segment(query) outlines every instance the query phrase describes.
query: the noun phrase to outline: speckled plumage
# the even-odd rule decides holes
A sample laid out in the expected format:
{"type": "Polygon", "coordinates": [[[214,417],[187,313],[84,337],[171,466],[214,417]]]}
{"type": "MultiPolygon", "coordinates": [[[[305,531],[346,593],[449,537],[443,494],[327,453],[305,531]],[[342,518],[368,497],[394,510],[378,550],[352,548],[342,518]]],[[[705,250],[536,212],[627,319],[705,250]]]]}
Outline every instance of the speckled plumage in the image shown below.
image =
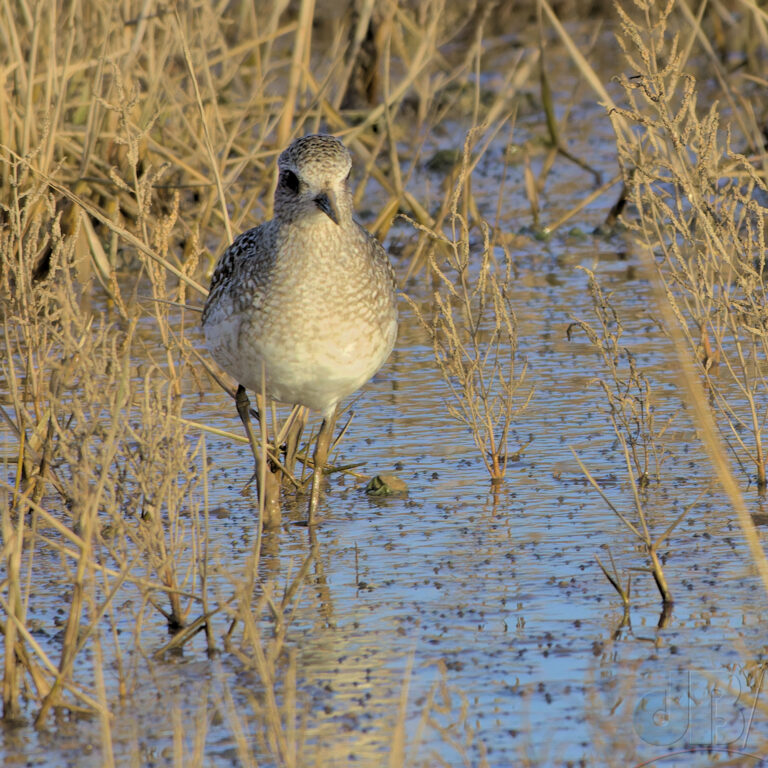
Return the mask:
{"type": "Polygon", "coordinates": [[[207,344],[215,360],[244,387],[260,393],[264,366],[267,394],[277,401],[304,405],[329,417],[339,401],[367,382],[389,356],[397,333],[397,317],[394,274],[384,248],[353,218],[352,197],[347,185],[351,164],[350,154],[338,139],[323,134],[298,138],[280,156],[273,219],[238,236],[222,256],[216,267],[202,318],[207,344]]]}

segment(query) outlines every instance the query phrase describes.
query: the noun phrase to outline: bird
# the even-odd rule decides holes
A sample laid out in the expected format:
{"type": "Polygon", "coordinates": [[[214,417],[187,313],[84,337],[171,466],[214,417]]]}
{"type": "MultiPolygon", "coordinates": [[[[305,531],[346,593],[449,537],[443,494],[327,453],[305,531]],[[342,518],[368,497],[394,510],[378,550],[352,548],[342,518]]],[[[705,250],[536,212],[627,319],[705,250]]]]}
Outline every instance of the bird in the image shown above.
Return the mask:
{"type": "Polygon", "coordinates": [[[224,251],[214,270],[201,321],[208,350],[219,366],[237,380],[236,406],[258,465],[257,445],[250,422],[247,391],[263,392],[274,401],[318,411],[323,417],[314,453],[314,465],[307,523],[312,526],[317,509],[323,468],[327,460],[337,404],[370,380],[388,358],[396,341],[398,320],[395,273],[385,248],[355,219],[349,182],[353,159],[342,141],[329,134],[311,134],[296,139],[280,154],[272,219],[239,235],[224,251]]]}

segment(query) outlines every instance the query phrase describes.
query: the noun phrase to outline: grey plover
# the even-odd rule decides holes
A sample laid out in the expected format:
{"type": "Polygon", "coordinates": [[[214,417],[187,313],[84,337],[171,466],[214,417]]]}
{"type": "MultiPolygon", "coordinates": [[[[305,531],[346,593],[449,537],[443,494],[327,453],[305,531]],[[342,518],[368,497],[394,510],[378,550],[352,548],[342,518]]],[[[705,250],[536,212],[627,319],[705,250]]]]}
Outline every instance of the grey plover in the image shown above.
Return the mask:
{"type": "Polygon", "coordinates": [[[207,345],[216,362],[239,382],[236,403],[256,457],[257,450],[250,423],[246,388],[260,393],[264,382],[267,395],[278,402],[303,405],[323,415],[316,446],[308,519],[311,524],[317,507],[322,470],[327,459],[337,403],[367,382],[390,355],[398,331],[394,272],[383,246],[353,218],[353,199],[348,185],[352,162],[350,153],[338,138],[320,134],[296,139],[278,158],[279,176],[274,198],[274,219],[241,234],[224,252],[215,269],[202,318],[207,345]]]}

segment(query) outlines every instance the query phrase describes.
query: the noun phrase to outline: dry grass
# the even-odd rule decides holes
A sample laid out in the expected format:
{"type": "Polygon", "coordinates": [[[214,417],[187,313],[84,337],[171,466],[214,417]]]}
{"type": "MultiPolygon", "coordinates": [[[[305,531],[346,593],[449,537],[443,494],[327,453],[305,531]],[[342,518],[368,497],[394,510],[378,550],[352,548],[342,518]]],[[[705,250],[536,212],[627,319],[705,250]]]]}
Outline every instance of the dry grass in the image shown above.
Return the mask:
{"type": "Polygon", "coordinates": [[[450,237],[422,228],[438,246],[431,251],[430,269],[438,281],[431,313],[425,314],[414,301],[410,302],[421,325],[428,333],[438,368],[452,395],[446,406],[448,413],[469,429],[493,484],[498,486],[504,479],[509,459],[508,444],[514,421],[525,409],[534,393],[530,387],[524,386],[527,366],[519,361],[517,321],[510,297],[512,261],[508,252],[503,250],[503,263],[497,260],[488,225],[484,220],[476,223],[482,247],[479,254],[472,253],[471,242],[473,236],[467,216],[460,213],[471,167],[472,134],[465,143],[461,170],[451,201],[450,237]]]}
{"type": "MultiPolygon", "coordinates": [[[[636,234],[646,261],[656,277],[657,311],[673,341],[681,364],[681,391],[702,434],[704,446],[736,511],[758,571],[768,590],[768,565],[722,443],[748,478],[753,479],[759,491],[766,489],[766,471],[763,441],[766,391],[765,366],[768,336],[764,323],[766,300],[764,273],[766,247],[764,221],[766,211],[758,193],[768,190],[761,174],[746,153],[732,150],[732,132],[720,130],[721,117],[716,104],[700,109],[695,79],[684,71],[690,51],[669,29],[674,2],[660,8],[639,2],[637,19],[620,9],[623,31],[622,43],[636,75],[620,79],[628,105],[612,113],[628,199],[635,211],[624,219],[636,234]]],[[[741,108],[733,115],[746,151],[759,138],[753,110],[741,108]]],[[[758,28],[764,30],[766,18],[751,5],[758,28]]],[[[729,87],[725,93],[734,108],[739,106],[729,87]]]]}
{"type": "MultiPolygon", "coordinates": [[[[659,404],[651,380],[641,368],[636,357],[623,341],[624,328],[619,312],[612,302],[613,297],[604,293],[594,272],[581,268],[587,275],[589,292],[595,319],[594,324],[578,318],[566,329],[569,340],[577,329],[583,332],[591,345],[598,353],[604,376],[599,376],[593,381],[604,395],[604,406],[623,458],[632,495],[633,513],[624,512],[603,490],[574,450],[574,456],[585,477],[611,510],[637,539],[648,561],[648,566],[665,607],[673,604],[673,597],[667,582],[659,555],[660,548],[689,513],[697,499],[672,521],[660,535],[653,535],[645,510],[643,492],[653,482],[661,484],[661,467],[670,450],[669,442],[663,438],[674,417],[670,416],[658,427],[656,417],[659,404]]],[[[610,571],[596,555],[596,560],[604,575],[620,596],[626,613],[630,609],[631,577],[623,581],[609,548],[611,567],[610,571]]]]}
{"type": "Polygon", "coordinates": [[[582,331],[599,354],[605,377],[597,377],[594,382],[604,394],[607,414],[614,432],[631,459],[634,481],[642,488],[653,482],[661,482],[661,469],[669,449],[664,437],[675,415],[669,417],[658,426],[656,416],[659,400],[654,391],[652,381],[641,368],[635,355],[622,340],[625,330],[619,313],[612,303],[612,297],[604,293],[594,272],[585,268],[581,268],[587,275],[589,292],[592,302],[596,324],[575,318],[566,333],[571,339],[576,328],[582,331]]]}
{"type": "MultiPolygon", "coordinates": [[[[356,156],[358,199],[372,186],[380,191],[374,229],[383,237],[399,210],[417,223],[407,271],[436,281],[434,313],[424,316],[439,367],[454,397],[448,411],[470,428],[492,480],[500,482],[506,472],[510,428],[530,398],[509,291],[511,259],[472,191],[472,171],[514,117],[522,88],[539,93],[549,118],[551,154],[539,179],[528,172],[527,189],[533,217],[544,232],[561,225],[590,199],[548,223],[538,199],[556,163],[577,161],[565,151],[567,118],[555,123],[543,49],[551,25],[587,85],[608,105],[608,94],[548,3],[540,0],[541,44],[521,51],[487,102],[479,94],[485,39],[521,9],[481,3],[460,10],[445,2],[362,4],[358,12],[327,16],[309,0],[295,4],[217,4],[204,0],[176,8],[150,3],[5,3],[0,6],[0,416],[11,447],[3,456],[0,499],[4,718],[51,723],[51,712],[65,710],[99,717],[104,765],[112,764],[114,712],[142,680],[135,659],[177,653],[203,631],[209,655],[221,653],[258,681],[248,698],[223,683],[202,697],[194,742],[186,741],[180,712],[171,713],[177,764],[206,765],[206,728],[214,714],[229,727],[240,764],[306,765],[312,721],[302,690],[291,626],[306,584],[320,584],[316,541],[288,579],[279,579],[260,567],[265,538],[259,514],[249,556],[241,569],[219,561],[209,541],[209,490],[205,433],[185,412],[185,395],[216,386],[190,339],[212,264],[234,234],[270,216],[275,156],[292,137],[323,128],[341,136],[356,156]],[[466,117],[467,141],[436,205],[429,207],[408,188],[430,134],[455,130],[456,112],[466,117]],[[40,642],[29,625],[40,584],[53,577],[62,594],[62,634],[55,642],[40,642]],[[157,639],[163,623],[171,637],[157,639]]],[[[612,112],[633,226],[658,272],[660,311],[688,374],[683,386],[768,587],[768,568],[719,440],[760,488],[765,487],[765,210],[755,194],[765,186],[758,115],[722,75],[726,102],[739,132],[739,153],[722,144],[719,111],[696,109],[696,83],[682,73],[693,41],[718,38],[680,2],[671,5],[690,26],[688,39],[664,49],[665,17],[641,5],[640,24],[621,12],[634,78],[621,80],[627,103],[612,112]]],[[[643,479],[661,474],[647,381],[625,356],[602,385],[612,422],[621,440],[636,502],[643,479]]],[[[465,763],[486,760],[460,693],[452,692],[445,671],[423,704],[418,737],[427,727],[465,763]]],[[[416,741],[406,745],[407,679],[393,728],[392,764],[429,764],[416,741]]],[[[631,523],[651,559],[673,529],[652,537],[637,505],[641,524],[631,523]]],[[[750,30],[765,45],[766,16],[744,0],[750,30]]],[[[598,333],[605,342],[610,322],[598,314],[598,333]]],[[[653,572],[664,597],[663,573],[653,572]]]]}
{"type": "MultiPolygon", "coordinates": [[[[669,1],[663,6],[638,0],[632,5],[617,6],[622,32],[619,39],[632,75],[618,78],[627,103],[620,106],[603,94],[617,137],[618,158],[623,172],[623,221],[636,236],[654,285],[656,302],[651,310],[663,332],[673,340],[682,370],[678,391],[702,433],[704,445],[736,510],[759,572],[768,587],[765,559],[721,440],[748,480],[753,480],[761,493],[766,488],[766,460],[763,447],[766,351],[764,264],[765,260],[764,208],[759,193],[767,190],[763,175],[746,153],[732,150],[732,130],[723,131],[717,104],[700,109],[695,78],[686,71],[694,39],[706,39],[701,17],[694,19],[686,5],[669,1]]],[[[630,350],[622,345],[623,323],[609,296],[604,295],[594,274],[587,271],[597,327],[580,318],[575,323],[599,352],[607,377],[596,379],[603,391],[610,421],[625,459],[635,516],[634,523],[606,494],[577,456],[582,471],[610,508],[640,541],[665,606],[673,601],[658,555],[662,542],[673,552],[670,536],[697,498],[655,538],[648,527],[640,489],[659,479],[667,425],[655,425],[653,387],[630,350]]],[[[737,98],[730,84],[720,79],[741,143],[759,153],[762,143],[753,110],[737,98]]],[[[628,609],[630,581],[624,585],[612,556],[610,569],[597,562],[628,609]]],[[[754,14],[753,19],[764,36],[766,18],[752,4],[746,4],[754,14]]],[[[722,75],[711,46],[704,49],[722,75]]]]}
{"type": "MultiPolygon", "coordinates": [[[[639,221],[629,220],[653,255],[657,273],[667,299],[711,394],[722,436],[740,467],[752,476],[760,489],[766,486],[766,461],[763,437],[764,417],[761,401],[767,387],[761,362],[768,352],[768,338],[763,319],[766,298],[764,278],[765,248],[764,209],[756,193],[767,189],[764,179],[743,153],[732,150],[730,133],[720,131],[720,115],[715,104],[704,110],[699,107],[694,78],[683,71],[684,57],[672,40],[661,64],[656,48],[644,48],[647,61],[632,57],[639,76],[622,81],[629,105],[617,114],[643,128],[641,133],[619,132],[619,155],[628,184],[628,198],[638,211],[639,221]]],[[[628,42],[640,33],[655,40],[665,34],[665,15],[649,20],[650,30],[623,18],[628,42]]]]}

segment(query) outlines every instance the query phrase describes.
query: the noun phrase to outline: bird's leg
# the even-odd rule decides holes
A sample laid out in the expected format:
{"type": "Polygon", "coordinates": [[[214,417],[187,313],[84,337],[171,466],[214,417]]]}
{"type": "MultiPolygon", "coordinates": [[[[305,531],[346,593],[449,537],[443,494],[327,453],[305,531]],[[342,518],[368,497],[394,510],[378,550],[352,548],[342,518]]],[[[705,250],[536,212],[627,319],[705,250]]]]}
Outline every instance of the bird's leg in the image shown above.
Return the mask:
{"type": "Polygon", "coordinates": [[[235,400],[236,407],[241,420],[244,426],[257,466],[259,462],[259,452],[257,443],[250,418],[250,402],[245,387],[238,385],[235,400]]]}
{"type": "Polygon", "coordinates": [[[263,492],[264,514],[264,526],[268,528],[277,526],[281,523],[280,500],[280,472],[273,464],[269,457],[265,455],[266,465],[265,480],[263,489],[260,480],[261,463],[259,447],[254,433],[250,416],[250,402],[245,387],[238,385],[235,400],[238,413],[243,424],[251,447],[255,462],[257,485],[260,500],[263,492]]]}
{"type": "Polygon", "coordinates": [[[308,513],[308,524],[313,526],[315,513],[318,503],[323,472],[328,455],[335,422],[335,408],[324,415],[317,439],[313,460],[314,466],[310,502],[308,513]]]}

